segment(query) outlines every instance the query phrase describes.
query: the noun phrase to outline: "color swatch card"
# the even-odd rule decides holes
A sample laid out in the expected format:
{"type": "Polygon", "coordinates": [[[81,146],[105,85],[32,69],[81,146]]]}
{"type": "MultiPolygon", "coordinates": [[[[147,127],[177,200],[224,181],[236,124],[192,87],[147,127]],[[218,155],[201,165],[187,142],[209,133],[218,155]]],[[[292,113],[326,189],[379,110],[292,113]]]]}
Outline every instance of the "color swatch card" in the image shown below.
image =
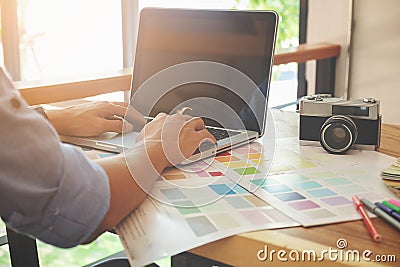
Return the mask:
{"type": "Polygon", "coordinates": [[[398,181],[400,181],[400,157],[399,159],[398,159],[391,165],[381,170],[381,174],[383,179],[398,181]]]}
{"type": "Polygon", "coordinates": [[[298,226],[299,224],[273,207],[241,187],[233,183],[222,175],[218,180],[206,185],[202,183],[192,183],[192,187],[167,186],[163,183],[157,183],[152,192],[153,197],[147,198],[143,204],[123,221],[116,229],[124,246],[132,266],[143,266],[163,257],[170,256],[219,239],[244,232],[266,229],[273,229],[287,227],[298,226]]]}
{"type": "MultiPolygon", "coordinates": [[[[392,195],[380,178],[380,170],[392,164],[394,160],[393,158],[373,151],[364,151],[350,150],[346,155],[333,155],[326,152],[320,147],[300,146],[296,138],[277,139],[276,150],[270,149],[270,145],[266,146],[259,142],[254,142],[221,154],[216,157],[197,162],[191,165],[181,166],[167,170],[155,186],[185,186],[189,189],[218,183],[219,177],[227,177],[231,183],[224,183],[230,188],[237,184],[259,197],[304,226],[309,226],[354,220],[360,218],[351,200],[352,195],[357,194],[360,198],[364,197],[372,201],[380,201],[391,197],[392,195]]],[[[164,195],[157,196],[164,201],[169,202],[164,195]]],[[[201,202],[197,199],[196,205],[210,200],[206,198],[201,202]]],[[[108,154],[100,153],[96,157],[106,157],[108,154]]]]}
{"type": "Polygon", "coordinates": [[[289,139],[278,145],[273,160],[264,158],[259,144],[255,143],[248,145],[253,150],[248,154],[242,154],[243,147],[222,155],[237,159],[237,165],[246,164],[244,171],[224,164],[224,158],[216,157],[216,166],[220,167],[232,181],[237,181],[240,185],[286,214],[304,226],[309,226],[354,220],[360,218],[351,200],[352,195],[357,194],[360,198],[364,197],[372,201],[379,201],[391,197],[390,192],[381,181],[379,174],[380,166],[386,166],[388,162],[392,162],[394,158],[372,151],[351,151],[346,155],[332,155],[327,153],[319,147],[302,147],[298,145],[297,139],[289,139]]]}
{"type": "Polygon", "coordinates": [[[158,179],[156,185],[157,186],[175,186],[198,187],[202,185],[204,186],[208,184],[216,181],[220,178],[225,176],[219,169],[208,163],[203,161],[198,161],[191,164],[187,165],[178,166],[166,169],[158,179]]]}
{"type": "MultiPolygon", "coordinates": [[[[350,199],[355,193],[361,198],[366,198],[373,202],[391,198],[391,194],[380,178],[380,170],[394,162],[394,158],[372,151],[361,151],[351,150],[345,155],[330,155],[320,147],[299,146],[297,138],[278,139],[273,145],[260,140],[218,155],[214,158],[207,159],[190,164],[167,169],[157,181],[148,199],[116,228],[132,265],[144,265],[166,256],[173,255],[222,238],[248,231],[296,226],[298,225],[309,226],[354,220],[361,218],[350,199]]],[[[87,156],[92,159],[108,157],[114,154],[82,148],[87,156]]]]}
{"type": "MultiPolygon", "coordinates": [[[[216,240],[240,233],[265,229],[272,229],[299,226],[297,222],[256,196],[252,194],[236,183],[227,178],[218,166],[214,166],[214,161],[205,160],[190,164],[166,169],[156,183],[149,197],[136,210],[120,223],[116,228],[132,266],[142,266],[164,257],[173,255],[216,240]]],[[[80,148],[91,160],[108,157],[115,154],[85,148],[80,148]]],[[[252,173],[252,168],[248,169],[240,164],[235,164],[236,158],[225,159],[225,163],[240,173],[252,173]]],[[[245,147],[241,153],[245,153],[245,147]]]]}

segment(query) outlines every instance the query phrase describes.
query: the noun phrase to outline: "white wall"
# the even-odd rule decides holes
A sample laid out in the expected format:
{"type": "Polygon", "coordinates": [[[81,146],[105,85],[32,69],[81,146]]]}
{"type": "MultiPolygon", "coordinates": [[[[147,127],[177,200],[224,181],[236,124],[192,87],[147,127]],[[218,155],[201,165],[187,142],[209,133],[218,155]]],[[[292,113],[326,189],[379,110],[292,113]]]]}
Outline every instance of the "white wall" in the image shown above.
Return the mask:
{"type": "MultiPolygon", "coordinates": [[[[335,91],[335,95],[339,97],[346,97],[348,84],[347,80],[348,66],[347,62],[348,56],[348,45],[350,36],[349,35],[351,23],[351,0],[309,0],[308,22],[307,37],[307,43],[328,42],[342,45],[341,54],[337,61],[336,70],[335,91]]],[[[306,76],[308,83],[308,90],[310,93],[314,92],[315,84],[315,62],[307,62],[307,71],[306,76]]]]}
{"type": "MultiPolygon", "coordinates": [[[[336,95],[352,98],[374,97],[381,100],[381,111],[384,123],[400,124],[400,0],[354,0],[353,27],[351,34],[352,42],[351,53],[349,53],[348,43],[350,36],[351,4],[352,0],[309,0],[307,43],[324,42],[338,43],[343,47],[337,63],[335,91],[336,95]],[[350,65],[345,64],[350,57],[350,65]],[[347,73],[349,73],[349,82],[347,82],[347,73]]],[[[313,92],[315,85],[315,62],[308,62],[307,67],[307,78],[309,85],[309,92],[313,92]]]]}
{"type": "Polygon", "coordinates": [[[350,68],[350,87],[349,94],[351,98],[373,97],[381,100],[381,111],[384,123],[400,124],[400,0],[355,0],[354,11],[354,19],[355,23],[353,33],[353,44],[350,68]]]}

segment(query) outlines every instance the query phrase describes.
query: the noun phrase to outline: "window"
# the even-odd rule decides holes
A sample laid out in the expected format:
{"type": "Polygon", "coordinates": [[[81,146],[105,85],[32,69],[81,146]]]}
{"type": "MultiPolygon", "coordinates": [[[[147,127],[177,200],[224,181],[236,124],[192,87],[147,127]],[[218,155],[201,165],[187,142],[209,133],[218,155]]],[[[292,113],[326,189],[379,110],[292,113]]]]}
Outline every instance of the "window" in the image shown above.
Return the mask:
{"type": "MultiPolygon", "coordinates": [[[[19,33],[17,37],[13,40],[3,38],[4,53],[10,52],[10,46],[17,46],[19,54],[14,54],[15,65],[20,65],[19,72],[21,80],[31,80],[50,79],[68,76],[80,76],[91,73],[97,73],[122,68],[121,2],[113,0],[28,0],[8,0],[2,2],[2,8],[8,11],[12,10],[15,1],[17,9],[17,18],[19,33]]],[[[14,27],[15,20],[3,20],[2,29],[6,31],[14,27]]]]}
{"type": "MultiPolygon", "coordinates": [[[[299,45],[299,22],[300,0],[237,0],[239,7],[242,8],[257,10],[275,10],[280,15],[280,19],[278,27],[276,48],[276,52],[289,47],[295,47],[299,45]]],[[[269,100],[269,107],[274,107],[293,102],[297,99],[297,83],[298,85],[297,75],[298,63],[290,63],[285,65],[273,66],[273,70],[271,84],[269,100]]],[[[296,108],[293,104],[291,107],[296,108]]]]}

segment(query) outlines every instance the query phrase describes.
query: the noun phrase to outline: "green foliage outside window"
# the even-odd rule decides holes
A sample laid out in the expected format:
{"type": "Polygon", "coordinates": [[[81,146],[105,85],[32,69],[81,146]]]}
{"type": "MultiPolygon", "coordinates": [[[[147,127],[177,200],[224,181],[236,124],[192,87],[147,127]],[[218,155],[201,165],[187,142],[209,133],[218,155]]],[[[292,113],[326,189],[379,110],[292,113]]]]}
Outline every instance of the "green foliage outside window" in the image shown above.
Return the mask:
{"type": "MultiPolygon", "coordinates": [[[[276,11],[279,15],[279,22],[277,38],[277,48],[280,49],[298,45],[299,27],[299,18],[300,0],[247,0],[248,2],[247,8],[253,10],[272,10],[276,11]]],[[[235,0],[239,4],[246,0],[235,0]]]]}

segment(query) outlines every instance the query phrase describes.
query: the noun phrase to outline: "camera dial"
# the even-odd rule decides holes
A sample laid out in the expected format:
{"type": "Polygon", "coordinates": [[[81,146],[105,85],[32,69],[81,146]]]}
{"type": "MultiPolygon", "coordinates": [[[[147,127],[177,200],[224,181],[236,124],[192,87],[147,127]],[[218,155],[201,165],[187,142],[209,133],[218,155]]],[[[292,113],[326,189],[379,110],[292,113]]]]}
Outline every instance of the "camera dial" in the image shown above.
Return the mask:
{"type": "Polygon", "coordinates": [[[373,98],[364,98],[363,101],[365,103],[376,103],[376,100],[373,98]]]}
{"type": "Polygon", "coordinates": [[[357,138],[358,134],[357,126],[351,118],[344,116],[340,115],[336,115],[327,119],[323,124],[320,130],[320,144],[327,152],[335,154],[343,154],[353,145],[357,138]]]}

